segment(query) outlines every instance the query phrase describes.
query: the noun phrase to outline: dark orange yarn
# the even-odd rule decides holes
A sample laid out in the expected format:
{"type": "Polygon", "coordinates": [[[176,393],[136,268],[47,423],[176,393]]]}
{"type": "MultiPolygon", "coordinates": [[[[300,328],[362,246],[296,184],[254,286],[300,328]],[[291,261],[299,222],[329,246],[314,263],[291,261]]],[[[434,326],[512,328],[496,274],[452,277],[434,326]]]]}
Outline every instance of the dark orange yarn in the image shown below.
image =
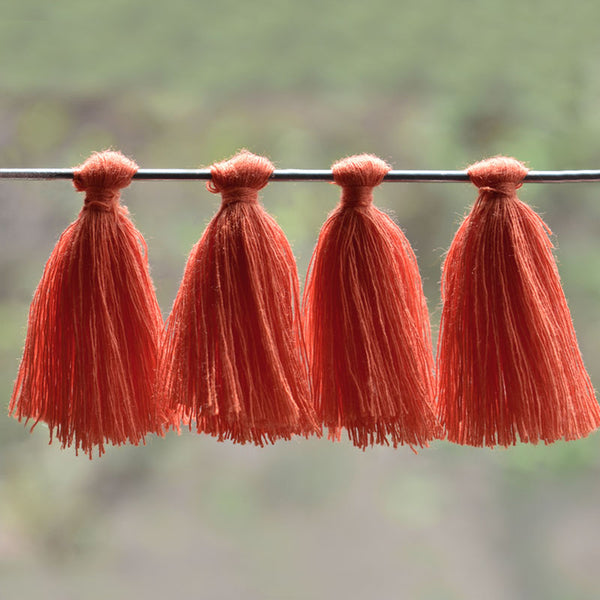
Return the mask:
{"type": "Polygon", "coordinates": [[[311,262],[303,301],[313,388],[320,418],[329,429],[329,438],[339,440],[343,427],[355,445],[363,448],[373,444],[424,446],[437,434],[433,406],[434,372],[428,312],[415,256],[405,236],[390,218],[372,205],[372,189],[379,185],[390,168],[384,161],[368,154],[346,158],[333,165],[334,180],[342,189],[341,202],[323,225],[311,262]]]}
{"type": "Polygon", "coordinates": [[[222,206],[190,253],[179,292],[166,325],[162,346],[159,384],[161,401],[172,409],[179,410],[185,421],[195,420],[198,431],[239,443],[252,442],[258,445],[299,434],[307,435],[320,432],[310,401],[307,371],[301,333],[299,309],[299,285],[294,257],[283,232],[258,202],[258,191],[267,184],[274,167],[266,158],[243,151],[229,160],[213,165],[211,169],[212,180],[207,186],[212,193],[222,193],[222,206]]]}
{"type": "Polygon", "coordinates": [[[105,442],[138,444],[148,432],[161,432],[161,418],[152,401],[152,396],[162,319],[148,270],[147,248],[141,235],[130,221],[126,207],[119,204],[119,190],[127,186],[137,170],[137,164],[117,152],[107,151],[92,155],[75,173],[74,184],[77,190],[86,192],[84,207],[77,218],[62,234],[48,261],[31,304],[25,348],[9,409],[19,420],[48,423],[51,441],[54,435],[64,447],[73,446],[91,456],[95,446],[102,455],[105,442]]]}
{"type": "Polygon", "coordinates": [[[473,165],[468,170],[471,181],[480,189],[477,201],[457,232],[444,262],[442,282],[443,309],[438,347],[438,389],[440,418],[450,441],[477,446],[511,446],[518,441],[536,443],[541,440],[548,443],[561,439],[571,440],[585,436],[600,425],[600,412],[589,377],[584,367],[553,255],[549,229],[537,214],[517,198],[516,192],[528,170],[514,158],[497,157],[473,165]]]}

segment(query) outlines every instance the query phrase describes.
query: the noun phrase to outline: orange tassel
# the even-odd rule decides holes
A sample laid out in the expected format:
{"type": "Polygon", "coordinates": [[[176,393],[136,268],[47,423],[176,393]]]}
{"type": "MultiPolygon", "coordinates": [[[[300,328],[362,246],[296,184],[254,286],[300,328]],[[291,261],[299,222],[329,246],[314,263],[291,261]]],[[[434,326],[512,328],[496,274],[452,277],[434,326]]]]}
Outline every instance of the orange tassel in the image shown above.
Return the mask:
{"type": "Polygon", "coordinates": [[[137,170],[137,164],[117,152],[108,151],[92,155],[75,173],[74,184],[77,190],[86,192],[85,203],[78,217],[62,234],[47,263],[30,309],[25,349],[9,407],[11,414],[22,420],[48,423],[51,442],[54,435],[64,447],[73,446],[91,456],[96,445],[100,456],[104,453],[104,442],[120,445],[126,442],[138,445],[147,432],[161,432],[161,419],[152,402],[152,395],[162,318],[149,274],[145,242],[128,217],[127,208],[119,205],[120,189],[126,187],[137,170]]]}
{"type": "Polygon", "coordinates": [[[372,189],[379,184],[391,167],[375,156],[361,155],[345,159],[333,165],[334,182],[342,187],[341,203],[328,218],[322,229],[311,262],[304,295],[304,303],[309,359],[319,415],[329,430],[329,439],[340,440],[341,428],[346,428],[354,445],[364,448],[373,444],[424,446],[437,434],[433,405],[433,360],[428,312],[415,256],[405,236],[390,218],[372,205],[372,189]]]}
{"type": "Polygon", "coordinates": [[[320,431],[311,405],[299,317],[299,285],[294,257],[283,232],[258,202],[258,191],[267,184],[275,167],[265,158],[243,151],[231,159],[212,166],[208,191],[222,194],[222,206],[189,256],[181,286],[166,324],[162,347],[159,383],[161,400],[169,408],[179,410],[185,422],[195,419],[197,431],[241,443],[252,442],[260,446],[280,438],[289,439],[294,434],[309,435],[320,431]]]}
{"type": "Polygon", "coordinates": [[[515,159],[497,157],[472,165],[468,171],[471,181],[480,189],[477,201],[457,232],[444,262],[442,282],[443,309],[438,347],[438,392],[440,417],[450,442],[479,446],[510,446],[518,441],[550,443],[562,438],[569,440],[584,437],[600,425],[600,412],[589,377],[584,367],[553,255],[549,229],[537,214],[517,198],[516,192],[528,170],[515,159]]]}

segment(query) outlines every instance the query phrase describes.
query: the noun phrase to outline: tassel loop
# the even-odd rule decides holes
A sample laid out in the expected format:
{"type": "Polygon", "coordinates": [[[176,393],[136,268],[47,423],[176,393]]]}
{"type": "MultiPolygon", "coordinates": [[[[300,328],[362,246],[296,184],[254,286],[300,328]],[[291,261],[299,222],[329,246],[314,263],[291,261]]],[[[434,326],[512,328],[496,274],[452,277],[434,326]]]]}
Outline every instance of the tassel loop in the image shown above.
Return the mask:
{"type": "Polygon", "coordinates": [[[206,187],[211,193],[222,193],[222,208],[237,202],[252,204],[258,203],[258,192],[268,184],[270,177],[274,170],[274,166],[267,158],[250,153],[246,150],[242,150],[231,159],[217,163],[211,166],[211,181],[207,182],[206,187]]]}
{"type": "Polygon", "coordinates": [[[514,158],[508,157],[498,156],[475,163],[467,168],[467,172],[473,184],[479,188],[486,187],[501,189],[516,189],[521,186],[522,182],[529,170],[524,164],[514,158]]]}
{"type": "Polygon", "coordinates": [[[115,212],[121,209],[126,215],[126,209],[119,206],[120,190],[128,186],[138,169],[138,164],[118,152],[112,150],[93,154],[85,163],[76,169],[73,178],[73,184],[77,191],[86,192],[84,203],[84,209],[98,210],[106,212],[115,212]]]}
{"type": "MultiPolygon", "coordinates": [[[[211,181],[207,182],[206,187],[211,193],[220,193],[224,191],[232,196],[235,190],[253,190],[257,192],[267,185],[274,170],[274,165],[265,157],[256,155],[246,150],[242,150],[230,159],[214,164],[210,167],[211,175],[211,181]]],[[[248,194],[244,191],[243,195],[248,194]]]]}
{"type": "Polygon", "coordinates": [[[111,190],[119,190],[129,186],[133,177],[138,170],[138,166],[135,162],[116,151],[96,152],[74,171],[73,183],[77,191],[88,192],[111,190]]]}
{"type": "Polygon", "coordinates": [[[481,161],[472,165],[466,170],[472,183],[479,188],[480,193],[484,193],[489,196],[512,196],[522,185],[523,181],[529,170],[520,162],[513,158],[498,156],[493,158],[481,161]]]}
{"type": "Polygon", "coordinates": [[[377,186],[382,182],[385,175],[392,168],[386,162],[372,155],[364,154],[343,159],[335,163],[332,167],[334,182],[343,188],[341,198],[342,205],[349,207],[367,207],[373,202],[373,188],[377,186]]]}
{"type": "Polygon", "coordinates": [[[338,185],[345,188],[352,188],[359,187],[374,188],[381,184],[386,174],[391,170],[391,166],[381,159],[373,155],[365,154],[361,154],[342,159],[332,165],[332,171],[334,182],[338,185]]]}

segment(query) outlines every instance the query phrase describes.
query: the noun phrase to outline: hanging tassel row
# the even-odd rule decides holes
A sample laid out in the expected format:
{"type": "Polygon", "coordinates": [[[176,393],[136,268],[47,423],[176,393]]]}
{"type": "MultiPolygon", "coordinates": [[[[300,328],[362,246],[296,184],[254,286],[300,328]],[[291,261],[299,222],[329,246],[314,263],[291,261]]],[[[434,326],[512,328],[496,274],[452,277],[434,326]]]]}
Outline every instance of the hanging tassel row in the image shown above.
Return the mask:
{"type": "Polygon", "coordinates": [[[600,426],[600,410],[580,353],[552,251],[549,229],[535,212],[516,197],[528,169],[514,159],[499,157],[472,165],[467,174],[480,191],[476,202],[455,236],[443,265],[441,328],[435,369],[429,317],[415,255],[400,228],[373,204],[373,192],[391,168],[375,156],[363,155],[347,158],[333,165],[334,182],[341,187],[341,200],[322,228],[310,265],[302,303],[294,255],[281,229],[258,202],[259,190],[266,186],[275,168],[268,160],[245,151],[212,167],[208,190],[222,195],[222,205],[191,252],[171,313],[164,326],[149,273],[146,244],[119,202],[119,191],[129,184],[138,166],[118,152],[97,153],[74,172],[75,189],[86,192],[83,210],[62,235],[48,261],[30,309],[25,347],[9,408],[10,414],[33,425],[46,422],[52,439],[91,456],[95,448],[100,456],[106,444],[143,443],[146,435],[186,426],[223,440],[261,445],[296,436],[319,436],[324,425],[331,440],[340,440],[344,431],[358,448],[379,444],[423,447],[436,438],[476,446],[500,446],[582,438],[600,426]]]}

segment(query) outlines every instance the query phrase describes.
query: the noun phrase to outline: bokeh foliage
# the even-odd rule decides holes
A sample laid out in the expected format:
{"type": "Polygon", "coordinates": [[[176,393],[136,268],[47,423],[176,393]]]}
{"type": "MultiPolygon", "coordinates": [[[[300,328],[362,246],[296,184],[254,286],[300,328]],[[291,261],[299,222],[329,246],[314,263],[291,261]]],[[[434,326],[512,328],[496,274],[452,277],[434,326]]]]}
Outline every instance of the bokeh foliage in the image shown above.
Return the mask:
{"type": "MultiPolygon", "coordinates": [[[[598,3],[530,0],[317,2],[253,0],[143,2],[139,0],[92,2],[22,0],[5,5],[0,23],[0,166],[75,166],[92,152],[112,145],[147,167],[192,167],[223,159],[242,146],[269,155],[280,167],[324,168],[343,155],[371,151],[400,168],[458,168],[496,153],[513,155],[537,169],[596,168],[600,162],[598,3]]],[[[348,445],[315,440],[280,444],[264,450],[222,444],[190,434],[150,440],[144,448],[117,448],[93,462],[49,446],[42,425],[31,434],[5,417],[0,420],[0,598],[88,599],[196,594],[203,598],[381,598],[597,599],[596,579],[600,450],[597,435],[581,442],[489,452],[438,444],[414,457],[408,450],[374,449],[363,454],[348,445]]],[[[79,209],[82,200],[67,182],[2,182],[0,186],[0,392],[7,405],[22,345],[29,301],[54,242],[79,209]]],[[[600,380],[599,184],[529,185],[523,186],[521,197],[539,209],[559,240],[557,256],[584,357],[596,386],[600,380]]],[[[149,243],[152,270],[163,312],[168,313],[188,252],[219,203],[198,182],[138,182],[122,194],[149,243]]],[[[475,196],[472,186],[451,184],[387,184],[377,191],[376,202],[393,213],[417,251],[435,331],[439,317],[439,267],[458,223],[475,196]]],[[[302,279],[320,226],[338,198],[334,185],[274,183],[264,190],[264,201],[292,241],[302,279]]]]}

